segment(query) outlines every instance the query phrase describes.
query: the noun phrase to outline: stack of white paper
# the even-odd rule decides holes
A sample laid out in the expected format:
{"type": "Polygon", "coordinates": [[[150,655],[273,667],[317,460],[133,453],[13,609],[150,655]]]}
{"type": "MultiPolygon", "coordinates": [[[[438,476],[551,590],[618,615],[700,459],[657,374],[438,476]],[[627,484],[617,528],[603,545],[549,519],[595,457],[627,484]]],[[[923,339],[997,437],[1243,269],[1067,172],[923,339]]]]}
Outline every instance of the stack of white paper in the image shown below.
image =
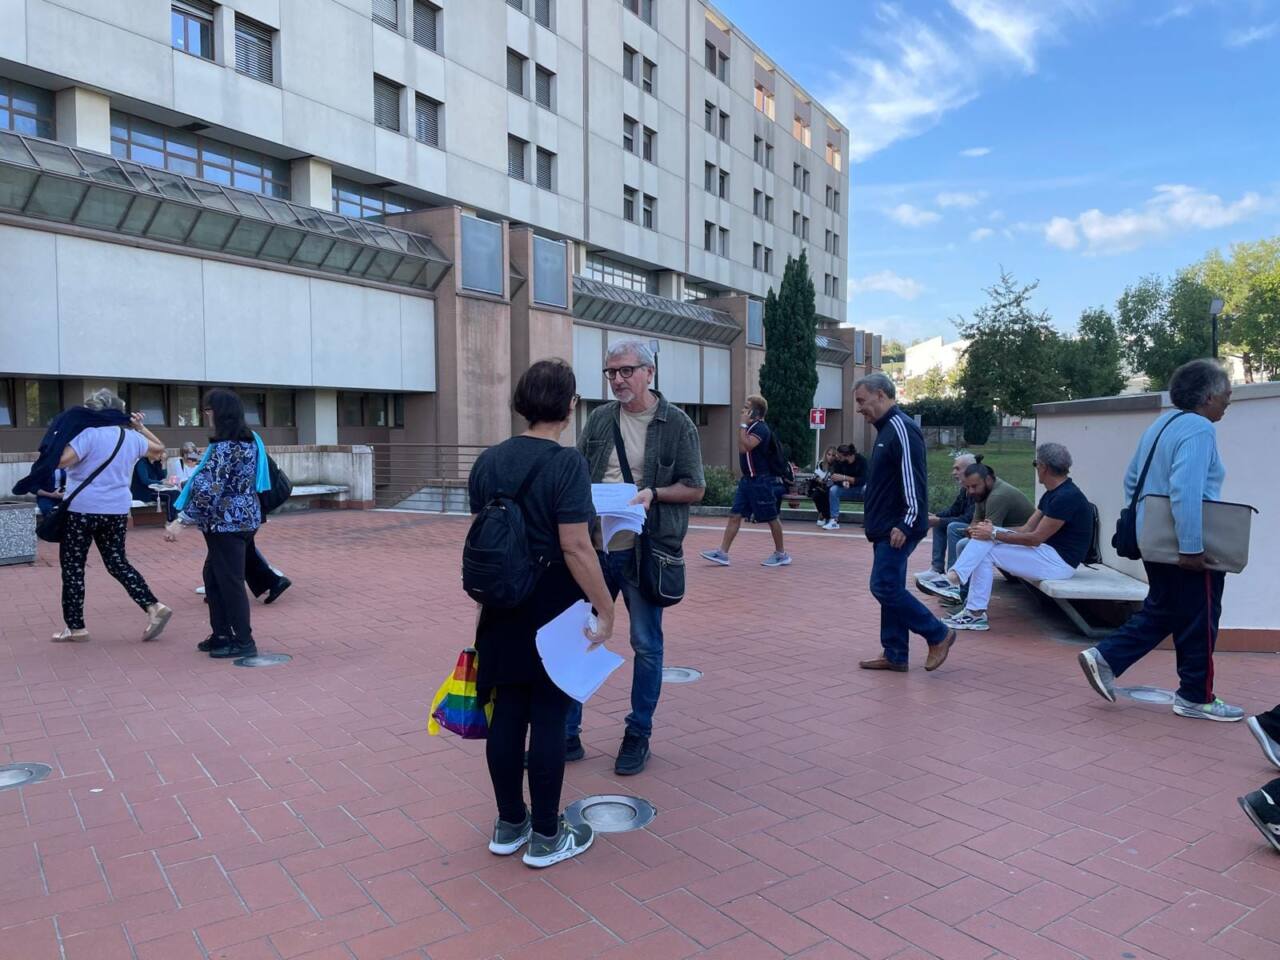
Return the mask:
{"type": "Polygon", "coordinates": [[[601,520],[601,533],[606,552],[610,541],[618,531],[629,531],[639,534],[643,529],[645,518],[645,511],[642,505],[629,503],[637,496],[637,488],[634,484],[620,483],[592,485],[593,505],[601,520]]]}
{"type": "Polygon", "coordinates": [[[592,649],[584,631],[591,614],[590,603],[580,600],[541,628],[536,635],[536,647],[549,677],[562,691],[583,704],[594,694],[612,672],[623,663],[623,658],[603,645],[592,649]]]}

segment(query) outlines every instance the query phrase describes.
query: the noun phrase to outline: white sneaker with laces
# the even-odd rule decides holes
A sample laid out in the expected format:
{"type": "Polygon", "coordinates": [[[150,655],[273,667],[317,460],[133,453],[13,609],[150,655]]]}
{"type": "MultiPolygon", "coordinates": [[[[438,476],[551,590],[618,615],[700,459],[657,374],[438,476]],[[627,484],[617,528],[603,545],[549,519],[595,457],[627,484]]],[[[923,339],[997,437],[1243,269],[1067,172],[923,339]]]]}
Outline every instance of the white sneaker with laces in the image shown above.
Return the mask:
{"type": "Polygon", "coordinates": [[[943,619],[943,623],[951,629],[958,630],[985,631],[989,630],[989,623],[986,613],[976,614],[966,609],[960,613],[948,618],[943,619]]]}
{"type": "Polygon", "coordinates": [[[829,520],[822,525],[823,529],[828,530],[839,530],[840,526],[838,522],[834,520],[829,520]]]}
{"type": "Polygon", "coordinates": [[[776,567],[788,565],[792,564],[792,559],[785,551],[781,552],[776,551],[762,561],[762,565],[768,567],[776,567]]]}
{"type": "Polygon", "coordinates": [[[1244,710],[1239,707],[1227,704],[1219,698],[1209,703],[1199,704],[1186,700],[1180,696],[1175,696],[1172,711],[1179,716],[1223,722],[1235,722],[1244,719],[1244,710]]]}

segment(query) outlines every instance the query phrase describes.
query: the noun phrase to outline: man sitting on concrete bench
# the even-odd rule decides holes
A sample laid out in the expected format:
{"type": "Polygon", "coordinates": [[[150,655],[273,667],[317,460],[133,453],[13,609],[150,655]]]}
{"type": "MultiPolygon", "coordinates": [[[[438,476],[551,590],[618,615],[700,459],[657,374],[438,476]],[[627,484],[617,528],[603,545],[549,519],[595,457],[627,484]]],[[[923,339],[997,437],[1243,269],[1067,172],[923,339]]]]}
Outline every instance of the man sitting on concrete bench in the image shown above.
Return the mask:
{"type": "Polygon", "coordinates": [[[943,622],[953,629],[985,631],[989,628],[987,610],[996,566],[1012,575],[1037,580],[1069,579],[1087,555],[1093,536],[1093,508],[1069,476],[1072,459],[1067,449],[1059,443],[1044,443],[1037,448],[1034,465],[1039,483],[1047,489],[1036,510],[1025,524],[1013,529],[997,526],[987,519],[970,527],[970,540],[949,575],[953,585],[948,589],[929,589],[940,596],[960,597],[959,584],[968,584],[969,590],[964,610],[943,622]]]}

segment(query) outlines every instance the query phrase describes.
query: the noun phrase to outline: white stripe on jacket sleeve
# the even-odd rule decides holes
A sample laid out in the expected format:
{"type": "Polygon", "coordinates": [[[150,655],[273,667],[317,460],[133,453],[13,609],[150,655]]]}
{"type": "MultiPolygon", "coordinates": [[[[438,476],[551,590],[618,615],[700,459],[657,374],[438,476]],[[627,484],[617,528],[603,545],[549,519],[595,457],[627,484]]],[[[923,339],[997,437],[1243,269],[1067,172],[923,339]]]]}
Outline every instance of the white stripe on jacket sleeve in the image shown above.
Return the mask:
{"type": "Polygon", "coordinates": [[[895,416],[892,421],[901,446],[901,456],[900,460],[904,495],[907,508],[903,523],[909,529],[914,527],[919,515],[919,498],[916,488],[911,459],[910,445],[907,431],[900,417],[895,416]]]}

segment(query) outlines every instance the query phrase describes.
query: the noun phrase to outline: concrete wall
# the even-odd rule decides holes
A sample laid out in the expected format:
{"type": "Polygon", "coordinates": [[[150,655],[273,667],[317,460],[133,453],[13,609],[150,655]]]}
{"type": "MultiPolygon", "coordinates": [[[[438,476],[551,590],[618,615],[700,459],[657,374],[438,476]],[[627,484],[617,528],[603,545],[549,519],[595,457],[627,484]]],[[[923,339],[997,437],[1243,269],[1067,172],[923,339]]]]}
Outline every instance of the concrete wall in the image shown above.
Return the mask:
{"type": "Polygon", "coordinates": [[[414,391],[435,390],[435,303],[430,299],[338,282],[60,234],[0,225],[0,261],[23,282],[10,285],[0,303],[0,373],[142,381],[156,380],[414,391]]]}
{"type": "MultiPolygon", "coordinates": [[[[1272,643],[1271,649],[1280,649],[1280,616],[1276,613],[1274,585],[1280,575],[1280,554],[1272,548],[1280,539],[1280,510],[1277,506],[1275,478],[1280,472],[1280,383],[1235,386],[1232,405],[1217,427],[1219,453],[1227,470],[1222,499],[1257,506],[1251,533],[1250,564],[1241,575],[1227,577],[1221,624],[1224,639],[1238,646],[1242,636],[1272,643]]],[[[1072,453],[1074,480],[1098,507],[1102,520],[1104,562],[1133,576],[1144,579],[1141,563],[1118,558],[1108,543],[1123,502],[1123,475],[1141,434],[1160,412],[1171,407],[1166,393],[1140,395],[1037,406],[1037,443],[1053,441],[1065,444],[1072,453]]]]}

